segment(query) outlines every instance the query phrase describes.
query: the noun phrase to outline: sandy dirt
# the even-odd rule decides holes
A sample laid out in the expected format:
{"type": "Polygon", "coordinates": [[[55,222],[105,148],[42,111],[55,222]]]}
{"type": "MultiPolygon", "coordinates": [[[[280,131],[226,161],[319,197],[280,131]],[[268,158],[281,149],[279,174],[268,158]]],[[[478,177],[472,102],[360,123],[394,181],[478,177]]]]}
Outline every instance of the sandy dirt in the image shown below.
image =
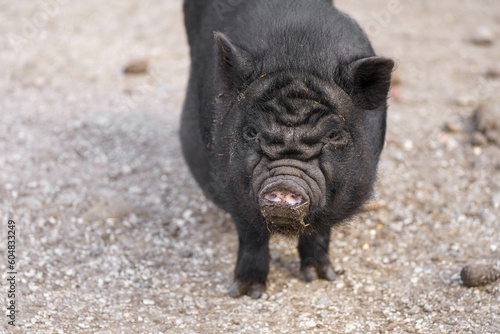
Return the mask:
{"type": "Polygon", "coordinates": [[[398,64],[389,111],[387,143],[382,156],[375,199],[361,215],[332,233],[331,258],[338,276],[335,282],[317,281],[305,283],[300,280],[296,240],[277,237],[271,240],[271,267],[266,294],[259,300],[226,297],[231,281],[237,246],[237,234],[229,216],[204,199],[181,158],[178,136],[179,120],[188,74],[189,62],[180,0],[44,1],[0,1],[0,238],[1,306],[5,313],[9,300],[7,237],[9,219],[16,225],[16,327],[8,325],[9,317],[2,316],[0,333],[452,333],[500,333],[500,282],[474,288],[464,287],[459,270],[467,264],[500,265],[500,142],[496,142],[500,126],[496,123],[500,100],[500,4],[499,0],[453,1],[337,0],[337,6],[357,19],[367,31],[378,53],[396,58],[398,64]],[[135,60],[147,61],[148,71],[142,74],[123,74],[125,66],[135,60]],[[489,126],[478,129],[473,114],[480,104],[489,126]]]}

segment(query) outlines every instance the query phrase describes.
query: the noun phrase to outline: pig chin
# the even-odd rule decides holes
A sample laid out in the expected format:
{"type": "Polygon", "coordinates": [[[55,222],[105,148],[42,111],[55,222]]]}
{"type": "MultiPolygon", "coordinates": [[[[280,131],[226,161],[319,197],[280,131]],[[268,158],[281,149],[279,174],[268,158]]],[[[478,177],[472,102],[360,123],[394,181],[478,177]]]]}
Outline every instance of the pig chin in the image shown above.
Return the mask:
{"type": "Polygon", "coordinates": [[[322,174],[318,167],[304,162],[294,160],[271,161],[261,161],[254,171],[254,191],[257,196],[261,213],[265,220],[267,229],[272,233],[290,234],[294,235],[309,232],[311,228],[306,221],[306,217],[310,213],[311,209],[324,205],[324,194],[325,182],[322,174]]]}

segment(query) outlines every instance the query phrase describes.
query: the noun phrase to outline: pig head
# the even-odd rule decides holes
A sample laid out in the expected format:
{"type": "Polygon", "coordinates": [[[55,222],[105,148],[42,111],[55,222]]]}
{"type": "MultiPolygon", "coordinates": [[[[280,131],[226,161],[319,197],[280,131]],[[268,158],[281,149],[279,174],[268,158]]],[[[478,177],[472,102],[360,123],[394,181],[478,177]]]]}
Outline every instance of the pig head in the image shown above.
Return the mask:
{"type": "Polygon", "coordinates": [[[215,164],[213,174],[222,186],[219,195],[223,207],[233,214],[244,217],[266,231],[289,234],[309,234],[328,227],[352,215],[370,196],[375,178],[378,159],[383,145],[385,132],[386,102],[393,62],[390,58],[372,56],[355,60],[347,64],[338,64],[335,77],[329,80],[313,73],[292,69],[278,70],[271,73],[255,72],[257,60],[247,51],[237,46],[223,33],[215,32],[216,56],[216,71],[220,94],[216,100],[216,114],[212,136],[215,164]]]}

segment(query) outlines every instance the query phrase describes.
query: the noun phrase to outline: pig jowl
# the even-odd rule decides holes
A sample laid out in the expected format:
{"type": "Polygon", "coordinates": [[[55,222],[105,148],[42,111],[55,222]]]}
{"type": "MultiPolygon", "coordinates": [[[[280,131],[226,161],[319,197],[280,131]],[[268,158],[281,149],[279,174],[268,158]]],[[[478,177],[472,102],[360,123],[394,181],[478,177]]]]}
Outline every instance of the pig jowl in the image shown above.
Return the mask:
{"type": "Polygon", "coordinates": [[[232,8],[231,15],[220,17],[216,1],[185,0],[185,17],[192,62],[189,84],[181,122],[181,139],[184,156],[193,175],[207,196],[232,216],[239,236],[239,245],[233,285],[228,294],[233,297],[246,294],[258,299],[264,290],[269,268],[269,237],[274,233],[297,236],[302,278],[308,282],[318,277],[329,280],[335,278],[328,255],[331,227],[351,217],[371,195],[380,153],[384,142],[388,91],[393,63],[391,59],[375,55],[367,38],[356,23],[325,0],[298,2],[276,0],[243,2],[232,8]]]}

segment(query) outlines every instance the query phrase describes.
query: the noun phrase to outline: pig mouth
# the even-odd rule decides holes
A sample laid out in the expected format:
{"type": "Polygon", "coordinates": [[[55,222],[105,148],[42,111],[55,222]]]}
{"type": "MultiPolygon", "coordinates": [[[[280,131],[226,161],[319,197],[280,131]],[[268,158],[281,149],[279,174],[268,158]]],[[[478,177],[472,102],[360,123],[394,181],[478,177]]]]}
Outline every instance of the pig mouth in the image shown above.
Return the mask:
{"type": "Polygon", "coordinates": [[[307,233],[310,227],[306,219],[312,208],[320,207],[325,205],[325,179],[317,164],[288,159],[268,162],[263,159],[254,170],[253,189],[258,198],[259,207],[269,231],[285,234],[294,234],[307,233]]]}

